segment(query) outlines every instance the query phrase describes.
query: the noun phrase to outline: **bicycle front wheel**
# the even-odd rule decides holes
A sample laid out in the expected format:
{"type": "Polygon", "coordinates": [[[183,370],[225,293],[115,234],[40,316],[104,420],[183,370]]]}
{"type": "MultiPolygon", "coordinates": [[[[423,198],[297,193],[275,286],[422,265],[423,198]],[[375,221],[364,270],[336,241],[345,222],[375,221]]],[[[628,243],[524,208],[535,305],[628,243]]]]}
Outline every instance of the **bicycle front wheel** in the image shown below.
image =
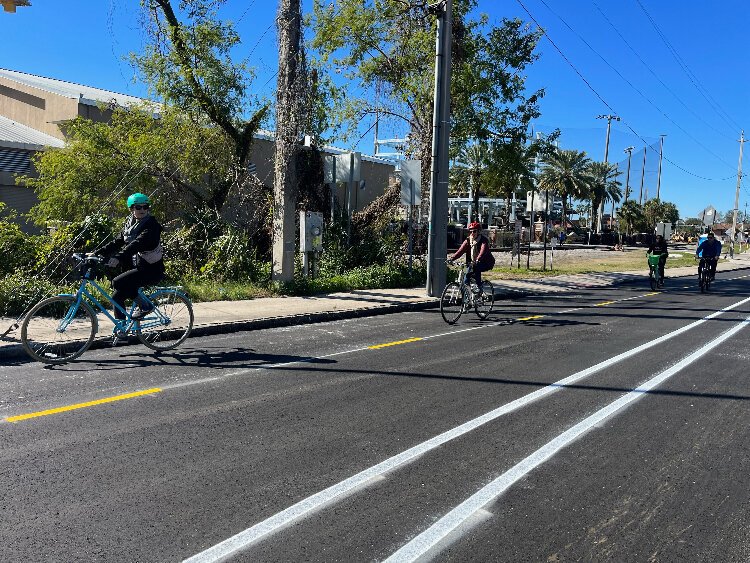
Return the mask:
{"type": "Polygon", "coordinates": [[[147,296],[155,306],[155,310],[136,323],[136,334],[142,343],[153,350],[163,351],[175,348],[187,339],[193,327],[194,317],[191,301],[182,293],[172,290],[159,290],[147,296]]]}
{"type": "Polygon", "coordinates": [[[475,297],[474,304],[476,315],[482,320],[486,320],[492,311],[494,304],[494,288],[490,281],[482,281],[481,290],[475,297]]]}
{"type": "Polygon", "coordinates": [[[463,312],[466,299],[464,291],[462,287],[459,283],[453,282],[446,286],[441,296],[440,307],[440,311],[443,318],[448,324],[453,324],[459,319],[463,312]]]}
{"type": "Polygon", "coordinates": [[[27,354],[37,361],[49,364],[63,364],[76,358],[89,348],[97,331],[98,325],[96,317],[89,305],[84,302],[76,305],[76,298],[72,296],[56,296],[41,301],[34,306],[23,321],[21,331],[21,342],[27,354]]]}
{"type": "Polygon", "coordinates": [[[652,291],[656,290],[658,286],[657,275],[653,268],[653,266],[650,270],[649,276],[650,286],[652,291]]]}

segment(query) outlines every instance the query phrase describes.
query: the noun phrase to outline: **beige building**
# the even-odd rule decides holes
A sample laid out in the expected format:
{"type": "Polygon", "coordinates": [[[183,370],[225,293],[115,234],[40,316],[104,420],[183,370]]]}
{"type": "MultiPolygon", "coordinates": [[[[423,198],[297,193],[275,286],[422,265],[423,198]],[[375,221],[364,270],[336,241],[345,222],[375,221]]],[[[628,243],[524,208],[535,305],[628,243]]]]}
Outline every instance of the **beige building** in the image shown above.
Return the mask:
{"type": "MultiPolygon", "coordinates": [[[[27,212],[37,201],[35,193],[31,189],[16,185],[15,178],[18,174],[34,173],[29,159],[35,152],[64,146],[65,136],[60,126],[64,121],[80,116],[97,121],[107,121],[112,113],[99,107],[114,105],[123,107],[144,102],[141,98],[77,84],[0,68],[0,201],[22,214],[27,212]]],[[[394,169],[393,163],[374,157],[362,156],[361,172],[365,188],[353,190],[354,210],[360,210],[385,191],[394,169]]],[[[267,185],[273,185],[273,168],[274,146],[272,132],[263,132],[256,135],[251,161],[260,180],[267,185]]],[[[344,202],[345,190],[343,185],[339,185],[337,191],[339,204],[344,202]]],[[[345,151],[332,147],[325,147],[323,153],[337,154],[345,151]]]]}

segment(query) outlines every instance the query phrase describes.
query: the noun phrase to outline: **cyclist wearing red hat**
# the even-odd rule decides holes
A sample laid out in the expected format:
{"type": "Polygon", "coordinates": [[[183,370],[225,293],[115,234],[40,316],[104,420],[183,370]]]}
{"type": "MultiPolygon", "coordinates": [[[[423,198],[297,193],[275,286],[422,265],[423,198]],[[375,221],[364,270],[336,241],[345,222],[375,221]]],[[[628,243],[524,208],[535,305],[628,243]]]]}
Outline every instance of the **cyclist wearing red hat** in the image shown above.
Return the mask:
{"type": "Polygon", "coordinates": [[[481,272],[491,270],[494,266],[495,260],[490,250],[490,245],[489,240],[481,231],[481,225],[477,222],[473,222],[468,225],[469,232],[469,236],[449,259],[452,261],[466,254],[466,263],[472,265],[473,274],[477,283],[478,287],[481,287],[481,272]]]}

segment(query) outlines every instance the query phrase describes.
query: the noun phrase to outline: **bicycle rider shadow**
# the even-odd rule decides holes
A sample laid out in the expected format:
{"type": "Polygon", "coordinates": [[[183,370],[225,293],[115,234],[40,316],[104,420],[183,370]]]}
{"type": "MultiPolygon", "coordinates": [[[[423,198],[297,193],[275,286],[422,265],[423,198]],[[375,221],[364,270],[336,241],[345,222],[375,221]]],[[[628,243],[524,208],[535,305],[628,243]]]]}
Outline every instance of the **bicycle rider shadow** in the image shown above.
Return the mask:
{"type": "Polygon", "coordinates": [[[66,368],[66,371],[92,371],[112,369],[121,369],[125,363],[133,367],[175,366],[180,365],[188,367],[200,367],[218,370],[246,368],[256,369],[278,367],[287,364],[303,363],[312,364],[335,364],[337,360],[285,354],[260,353],[250,348],[217,349],[216,350],[182,347],[180,349],[160,352],[150,352],[146,355],[141,351],[128,351],[123,349],[117,357],[102,359],[87,359],[85,355],[83,357],[61,366],[44,366],[48,368],[66,368]],[[81,370],[76,369],[76,364],[81,364],[81,370]]]}

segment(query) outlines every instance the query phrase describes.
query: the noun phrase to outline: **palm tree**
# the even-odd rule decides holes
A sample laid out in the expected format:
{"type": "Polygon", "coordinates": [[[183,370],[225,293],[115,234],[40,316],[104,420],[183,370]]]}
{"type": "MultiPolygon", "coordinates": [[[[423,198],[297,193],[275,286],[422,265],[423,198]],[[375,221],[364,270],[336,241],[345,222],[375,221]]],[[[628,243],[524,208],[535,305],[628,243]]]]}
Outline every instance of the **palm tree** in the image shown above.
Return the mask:
{"type": "Polygon", "coordinates": [[[467,145],[462,148],[450,172],[450,178],[451,184],[455,187],[466,186],[473,201],[473,211],[470,215],[470,221],[477,220],[478,216],[479,200],[480,190],[485,182],[485,177],[489,164],[489,149],[487,143],[483,142],[467,145]]]}
{"type": "Polygon", "coordinates": [[[547,156],[541,170],[539,178],[539,189],[548,190],[561,197],[563,210],[562,225],[564,229],[567,224],[569,201],[574,198],[581,199],[588,193],[591,182],[589,171],[590,160],[583,151],[571,150],[561,150],[557,149],[547,156]]]}
{"type": "Polygon", "coordinates": [[[509,224],[510,216],[511,202],[517,190],[532,190],[534,186],[535,170],[535,157],[540,151],[540,144],[527,144],[518,141],[493,143],[491,149],[490,168],[488,172],[487,183],[488,189],[495,195],[500,195],[505,198],[507,215],[506,220],[509,224]]]}
{"type": "Polygon", "coordinates": [[[600,231],[601,215],[600,210],[606,202],[619,203],[622,197],[621,183],[617,178],[621,173],[614,164],[599,162],[591,162],[589,166],[589,173],[591,180],[589,187],[589,197],[592,203],[592,210],[596,214],[596,218],[593,224],[596,225],[596,232],[600,231]]]}
{"type": "Polygon", "coordinates": [[[634,228],[638,228],[646,221],[642,206],[635,200],[629,200],[624,202],[620,209],[619,214],[620,221],[624,222],[626,233],[628,237],[634,228]]]}

